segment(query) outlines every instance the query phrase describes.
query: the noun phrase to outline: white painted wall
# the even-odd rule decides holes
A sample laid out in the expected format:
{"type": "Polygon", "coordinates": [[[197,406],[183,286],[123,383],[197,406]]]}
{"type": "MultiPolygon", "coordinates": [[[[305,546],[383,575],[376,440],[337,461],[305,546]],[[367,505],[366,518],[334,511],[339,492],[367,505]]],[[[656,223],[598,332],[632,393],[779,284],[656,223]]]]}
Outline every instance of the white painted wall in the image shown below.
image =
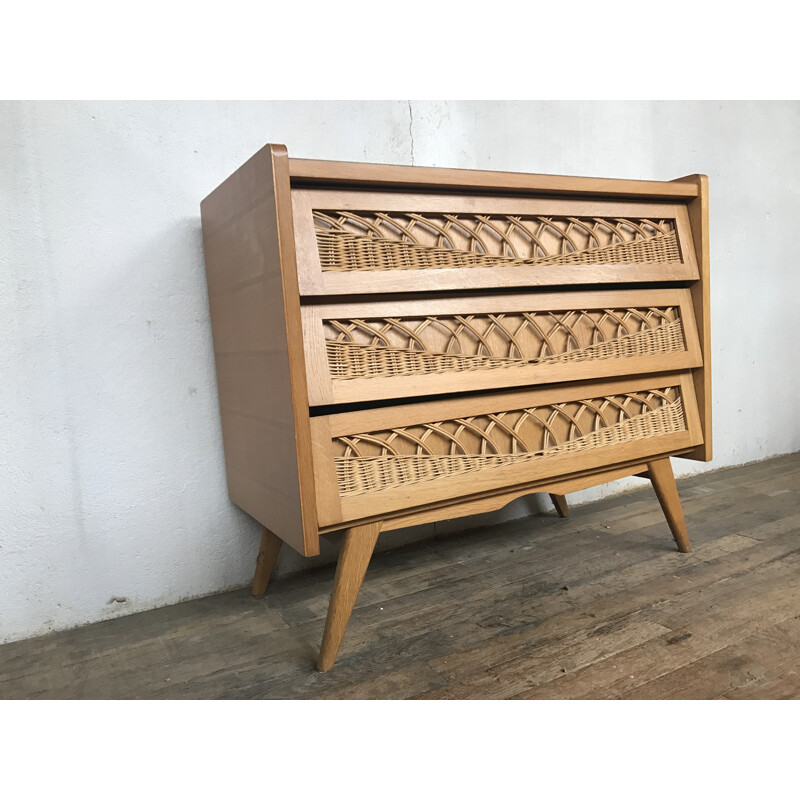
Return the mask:
{"type": "MultiPolygon", "coordinates": [[[[258,538],[257,524],[227,501],[198,215],[199,201],[264,143],[279,142],[301,157],[655,179],[705,172],[711,177],[712,299],[716,468],[800,449],[800,327],[796,308],[800,290],[800,104],[793,102],[398,102],[152,103],[0,103],[0,641],[13,640],[242,585],[250,579],[258,538]]],[[[331,559],[332,547],[310,562],[290,552],[282,554],[279,571],[286,572],[331,559]]],[[[482,522],[529,514],[541,508],[536,498],[521,500],[482,522]]],[[[574,502],[598,497],[632,485],[625,481],[570,498],[574,502]]],[[[391,543],[434,534],[433,525],[385,538],[391,543]]],[[[436,532],[467,527],[474,519],[437,525],[436,532]]],[[[682,474],[708,468],[677,460],[682,474]]]]}

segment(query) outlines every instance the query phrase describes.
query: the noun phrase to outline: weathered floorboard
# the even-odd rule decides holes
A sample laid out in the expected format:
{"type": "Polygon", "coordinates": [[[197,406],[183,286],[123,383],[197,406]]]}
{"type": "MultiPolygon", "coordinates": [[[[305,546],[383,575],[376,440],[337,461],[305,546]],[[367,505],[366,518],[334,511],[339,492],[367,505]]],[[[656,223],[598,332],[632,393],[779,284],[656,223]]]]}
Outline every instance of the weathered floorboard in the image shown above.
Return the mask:
{"type": "Polygon", "coordinates": [[[648,484],[632,493],[573,508],[568,519],[558,520],[551,514],[439,538],[373,556],[335,668],[324,674],[315,669],[334,568],[276,579],[265,597],[254,598],[244,589],[0,647],[0,698],[800,698],[800,453],[701,475],[678,482],[693,553],[676,553],[664,518],[648,484]]]}

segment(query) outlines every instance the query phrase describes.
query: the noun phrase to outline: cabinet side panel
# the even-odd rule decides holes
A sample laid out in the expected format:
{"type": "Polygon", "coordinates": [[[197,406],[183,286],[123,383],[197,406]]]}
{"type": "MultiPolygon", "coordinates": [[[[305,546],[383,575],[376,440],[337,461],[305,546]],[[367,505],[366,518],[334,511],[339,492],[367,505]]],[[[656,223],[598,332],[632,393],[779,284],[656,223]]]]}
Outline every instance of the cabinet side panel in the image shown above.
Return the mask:
{"type": "Polygon", "coordinates": [[[692,371],[694,386],[699,408],[701,429],[703,434],[703,444],[681,457],[702,461],[711,461],[713,456],[712,439],[712,391],[711,366],[710,286],[709,207],[708,176],[699,174],[684,177],[675,181],[695,184],[698,191],[698,197],[688,202],[687,207],[698,266],[699,279],[691,284],[692,303],[697,323],[698,334],[703,360],[702,367],[692,371]]]}
{"type": "Polygon", "coordinates": [[[204,250],[229,496],[240,507],[301,553],[310,554],[305,546],[291,382],[281,272],[278,221],[272,154],[270,146],[261,150],[201,203],[204,250]]]}

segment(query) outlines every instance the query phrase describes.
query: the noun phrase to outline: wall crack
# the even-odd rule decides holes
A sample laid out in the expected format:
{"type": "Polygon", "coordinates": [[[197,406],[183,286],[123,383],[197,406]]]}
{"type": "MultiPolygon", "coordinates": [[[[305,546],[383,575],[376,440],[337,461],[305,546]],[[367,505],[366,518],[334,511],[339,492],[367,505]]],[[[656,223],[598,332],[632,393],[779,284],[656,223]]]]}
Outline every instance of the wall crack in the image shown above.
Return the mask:
{"type": "Polygon", "coordinates": [[[408,106],[409,116],[409,129],[410,142],[411,154],[411,165],[414,166],[415,159],[414,146],[413,123],[413,113],[410,99],[407,102],[408,106]]]}

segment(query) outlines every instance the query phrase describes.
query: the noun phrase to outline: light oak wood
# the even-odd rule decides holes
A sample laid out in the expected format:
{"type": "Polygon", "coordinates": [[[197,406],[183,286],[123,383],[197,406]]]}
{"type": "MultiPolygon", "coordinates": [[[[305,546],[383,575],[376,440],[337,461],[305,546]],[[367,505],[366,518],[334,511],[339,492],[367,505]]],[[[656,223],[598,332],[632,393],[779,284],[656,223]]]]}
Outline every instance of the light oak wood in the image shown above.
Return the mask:
{"type": "Polygon", "coordinates": [[[363,526],[350,528],[345,532],[337,567],[319,656],[318,667],[319,671],[327,671],[332,667],[335,661],[380,531],[380,523],[374,523],[363,526]]]}
{"type": "MultiPolygon", "coordinates": [[[[359,302],[318,303],[306,305],[301,308],[310,406],[377,400],[533,385],[553,382],[670,371],[701,367],[702,362],[690,292],[686,289],[620,290],[468,295],[452,293],[445,297],[427,297],[396,296],[359,302]],[[498,317],[534,312],[573,312],[577,309],[635,309],[645,311],[654,307],[676,308],[683,330],[683,349],[614,358],[608,357],[546,363],[522,364],[509,367],[410,375],[380,376],[337,380],[332,377],[327,351],[325,324],[332,320],[417,320],[421,318],[491,318],[502,324],[498,317]]],[[[571,322],[581,324],[585,318],[573,315],[571,322]]],[[[544,316],[543,328],[554,327],[544,316]]],[[[509,326],[511,336],[516,332],[509,326]]]]}
{"type": "Polygon", "coordinates": [[[265,527],[263,527],[260,545],[252,587],[252,596],[259,596],[265,593],[284,541],[278,537],[265,527]]]}
{"type": "MultiPolygon", "coordinates": [[[[564,495],[607,483],[611,481],[632,476],[650,479],[646,471],[641,471],[647,462],[641,460],[609,469],[607,467],[588,470],[566,479],[548,479],[527,484],[510,491],[497,490],[478,493],[463,498],[457,503],[446,501],[430,504],[422,510],[412,510],[394,515],[360,519],[356,524],[364,524],[382,519],[382,531],[393,530],[448,519],[494,511],[502,508],[517,498],[536,493],[559,493],[564,495]]],[[[339,528],[322,529],[322,533],[329,533],[339,528]]],[[[679,455],[680,451],[669,453],[673,456],[679,455]]]]}
{"type": "Polygon", "coordinates": [[[316,417],[311,420],[312,441],[313,449],[312,456],[313,460],[312,465],[316,488],[317,512],[317,517],[321,533],[330,524],[330,520],[343,520],[341,497],[339,491],[335,469],[331,469],[331,455],[332,438],[328,419],[324,417],[316,417]]]}
{"type": "Polygon", "coordinates": [[[566,518],[569,516],[569,509],[566,498],[564,495],[549,493],[549,497],[553,503],[559,517],[566,518]]]}
{"type": "MultiPolygon", "coordinates": [[[[664,386],[680,386],[687,426],[684,431],[530,461],[521,465],[498,466],[475,473],[460,474],[431,481],[352,496],[341,495],[338,505],[318,505],[319,525],[326,526],[450,498],[455,500],[473,492],[475,481],[479,479],[484,490],[498,489],[549,477],[565,477],[571,472],[607,466],[692,447],[701,440],[696,411],[689,413],[695,402],[691,375],[680,373],[549,387],[448,400],[438,400],[410,405],[374,409],[312,418],[312,429],[326,424],[331,437],[347,437],[365,431],[393,430],[399,427],[450,419],[459,419],[516,409],[562,403],[584,397],[601,397],[664,386]]],[[[314,469],[320,480],[331,483],[336,461],[332,441],[321,434],[315,434],[314,469]]]]}
{"type": "Polygon", "coordinates": [[[683,513],[671,464],[668,457],[648,462],[648,473],[658,499],[676,543],[678,550],[683,553],[688,553],[691,549],[683,513]]]}
{"type": "Polygon", "coordinates": [[[282,145],[267,145],[201,203],[201,213],[229,497],[265,527],[253,591],[264,591],[282,540],[306,556],[318,553],[320,534],[347,529],[319,662],[322,670],[332,666],[379,531],[489,511],[531,492],[549,493],[560,516],[568,515],[566,494],[633,474],[651,478],[680,550],[689,546],[668,457],[711,458],[708,217],[707,177],[696,175],[668,182],[550,176],[293,160],[282,145]]]}
{"type": "Polygon", "coordinates": [[[319,554],[319,545],[311,459],[310,428],[294,250],[287,154],[284,146],[272,145],[263,148],[201,203],[204,248],[228,487],[231,500],[305,556],[319,554]]]}
{"type": "Polygon", "coordinates": [[[595,381],[571,382],[445,398],[439,398],[402,405],[392,404],[371,408],[312,417],[312,424],[317,424],[319,420],[327,420],[333,437],[357,433],[361,430],[376,430],[395,427],[399,424],[411,425],[454,416],[460,417],[473,416],[491,411],[498,412],[523,407],[567,402],[585,396],[602,396],[622,392],[634,392],[659,386],[678,385],[686,389],[687,397],[694,401],[695,397],[690,372],[683,371],[646,374],[611,378],[595,381]]]}
{"type": "Polygon", "coordinates": [[[309,411],[303,398],[307,396],[306,374],[302,344],[302,329],[295,246],[294,222],[292,216],[288,153],[283,145],[270,150],[273,167],[279,250],[278,257],[284,306],[289,362],[289,374],[292,394],[295,440],[298,463],[298,477],[301,489],[301,506],[303,526],[303,555],[315,555],[319,552],[313,472],[311,468],[311,436],[309,418],[309,411]]]}
{"type": "Polygon", "coordinates": [[[692,303],[696,315],[699,341],[702,353],[702,367],[694,371],[695,388],[701,413],[701,424],[704,438],[702,443],[685,457],[702,461],[711,461],[713,456],[712,433],[711,331],[710,308],[710,246],[708,177],[702,173],[679,178],[676,182],[695,186],[698,195],[687,204],[700,278],[691,285],[692,303]]]}
{"type": "Polygon", "coordinates": [[[472,170],[447,168],[330,161],[292,158],[289,164],[294,185],[329,185],[404,188],[408,189],[429,188],[463,191],[488,190],[495,192],[507,191],[547,195],[606,196],[612,197],[633,196],[645,199],[690,199],[698,195],[694,187],[647,180],[618,179],[472,170]]]}
{"type": "Polygon", "coordinates": [[[681,204],[661,204],[599,200],[571,200],[442,194],[385,193],[357,192],[341,190],[311,190],[294,188],[292,192],[293,217],[295,221],[298,280],[301,295],[342,295],[465,289],[660,281],[685,281],[698,279],[698,270],[685,206],[681,204]],[[314,210],[352,212],[359,211],[467,214],[534,215],[616,219],[626,217],[674,220],[682,257],[680,263],[595,264],[418,269],[377,270],[342,272],[323,272],[313,216],[314,210]]]}
{"type": "MultiPolygon", "coordinates": [[[[548,476],[553,479],[569,476],[579,465],[586,468],[597,468],[637,458],[652,458],[667,449],[686,450],[696,441],[688,434],[673,434],[658,441],[648,440],[644,443],[635,445],[620,445],[612,449],[614,453],[593,452],[587,455],[573,457],[573,455],[555,456],[547,466],[532,465],[522,469],[513,465],[487,470],[488,475],[480,475],[480,485],[487,489],[496,489],[548,476]]],[[[386,489],[372,497],[368,495],[342,499],[342,522],[359,519],[376,514],[383,514],[407,508],[413,503],[428,504],[447,499],[455,501],[468,494],[475,484],[477,476],[469,474],[454,477],[441,478],[437,486],[416,485],[406,488],[386,489]]],[[[460,516],[455,508],[452,516],[460,516]]]]}

